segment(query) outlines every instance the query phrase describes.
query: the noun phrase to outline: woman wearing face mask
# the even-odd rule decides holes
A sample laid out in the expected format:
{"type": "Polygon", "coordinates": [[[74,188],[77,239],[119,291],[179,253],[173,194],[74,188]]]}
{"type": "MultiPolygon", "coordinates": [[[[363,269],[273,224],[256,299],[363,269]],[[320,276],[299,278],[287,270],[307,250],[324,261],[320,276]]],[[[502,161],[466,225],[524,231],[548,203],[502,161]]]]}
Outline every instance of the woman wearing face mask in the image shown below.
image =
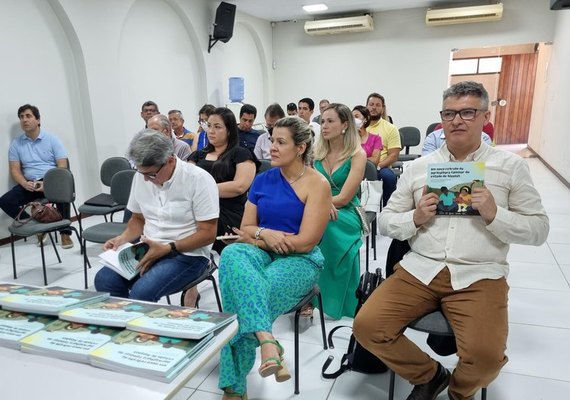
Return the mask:
{"type": "Polygon", "coordinates": [[[280,119],[285,117],[284,111],[279,104],[275,103],[269,105],[265,112],[264,116],[266,121],[265,125],[266,131],[258,137],[254,150],[254,153],[258,159],[262,160],[266,160],[271,158],[271,140],[273,128],[276,122],[280,119]]]}
{"type": "Polygon", "coordinates": [[[358,105],[353,108],[352,113],[355,119],[355,124],[361,139],[361,145],[366,153],[367,159],[374,163],[375,166],[379,164],[381,151],[383,148],[382,140],[380,135],[372,135],[368,133],[366,129],[370,123],[370,114],[367,108],[361,105],[358,105]]]}

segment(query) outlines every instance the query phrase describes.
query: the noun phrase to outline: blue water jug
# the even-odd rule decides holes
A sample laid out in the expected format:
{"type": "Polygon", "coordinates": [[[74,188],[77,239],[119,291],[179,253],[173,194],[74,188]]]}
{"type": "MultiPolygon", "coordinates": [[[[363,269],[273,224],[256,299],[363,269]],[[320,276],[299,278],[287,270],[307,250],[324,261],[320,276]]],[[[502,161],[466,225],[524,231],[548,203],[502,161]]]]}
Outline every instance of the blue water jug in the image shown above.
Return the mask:
{"type": "Polygon", "coordinates": [[[231,102],[242,102],[244,98],[244,77],[229,77],[229,97],[231,102]]]}

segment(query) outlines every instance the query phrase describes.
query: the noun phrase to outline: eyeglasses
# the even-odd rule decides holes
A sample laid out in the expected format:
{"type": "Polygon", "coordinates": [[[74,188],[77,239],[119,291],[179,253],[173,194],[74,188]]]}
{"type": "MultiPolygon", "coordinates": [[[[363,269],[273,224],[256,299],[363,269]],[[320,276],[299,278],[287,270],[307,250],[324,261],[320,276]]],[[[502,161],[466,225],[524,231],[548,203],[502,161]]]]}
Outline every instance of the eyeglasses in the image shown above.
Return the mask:
{"type": "Polygon", "coordinates": [[[135,168],[136,172],[137,172],[146,177],[152,180],[156,179],[157,176],[166,163],[163,163],[158,169],[157,171],[153,172],[142,172],[135,168]]]}
{"type": "Polygon", "coordinates": [[[442,121],[453,121],[455,117],[458,113],[462,120],[473,120],[476,116],[477,111],[488,111],[483,109],[468,108],[457,111],[455,110],[446,110],[440,111],[440,114],[442,121]]]}

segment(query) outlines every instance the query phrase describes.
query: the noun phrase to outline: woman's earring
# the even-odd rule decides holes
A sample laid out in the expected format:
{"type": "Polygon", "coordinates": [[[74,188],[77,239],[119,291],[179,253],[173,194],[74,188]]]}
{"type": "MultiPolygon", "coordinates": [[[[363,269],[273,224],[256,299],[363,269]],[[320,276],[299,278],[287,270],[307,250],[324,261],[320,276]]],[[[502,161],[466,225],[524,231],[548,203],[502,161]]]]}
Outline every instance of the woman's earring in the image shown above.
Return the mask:
{"type": "Polygon", "coordinates": [[[297,157],[300,158],[302,157],[302,154],[301,153],[297,153],[297,157]]]}
{"type": "Polygon", "coordinates": [[[344,128],[342,131],[342,134],[345,134],[346,130],[344,128]]]}

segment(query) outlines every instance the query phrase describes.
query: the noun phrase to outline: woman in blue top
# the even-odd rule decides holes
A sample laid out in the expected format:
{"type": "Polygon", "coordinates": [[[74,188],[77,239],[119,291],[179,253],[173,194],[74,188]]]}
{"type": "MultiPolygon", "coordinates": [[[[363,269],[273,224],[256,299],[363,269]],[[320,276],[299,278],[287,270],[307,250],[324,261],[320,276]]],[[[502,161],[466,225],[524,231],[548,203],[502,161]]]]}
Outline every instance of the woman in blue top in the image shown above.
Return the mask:
{"type": "Polygon", "coordinates": [[[283,360],[283,349],[272,335],[272,325],[275,319],[298,303],[317,282],[324,260],[317,246],[328,222],[328,215],[332,202],[330,188],[323,176],[309,167],[312,141],[311,128],[298,117],[287,117],[277,121],[273,129],[271,152],[271,164],[275,167],[257,176],[250,189],[240,229],[234,229],[239,236],[238,242],[225,248],[221,255],[219,277],[225,311],[236,313],[239,323],[239,332],[223,349],[221,353],[219,387],[224,390],[223,399],[246,398],[246,376],[254,365],[256,348],[260,345],[262,362],[258,373],[263,377],[274,375],[278,382],[289,379],[290,375],[283,360]]]}

